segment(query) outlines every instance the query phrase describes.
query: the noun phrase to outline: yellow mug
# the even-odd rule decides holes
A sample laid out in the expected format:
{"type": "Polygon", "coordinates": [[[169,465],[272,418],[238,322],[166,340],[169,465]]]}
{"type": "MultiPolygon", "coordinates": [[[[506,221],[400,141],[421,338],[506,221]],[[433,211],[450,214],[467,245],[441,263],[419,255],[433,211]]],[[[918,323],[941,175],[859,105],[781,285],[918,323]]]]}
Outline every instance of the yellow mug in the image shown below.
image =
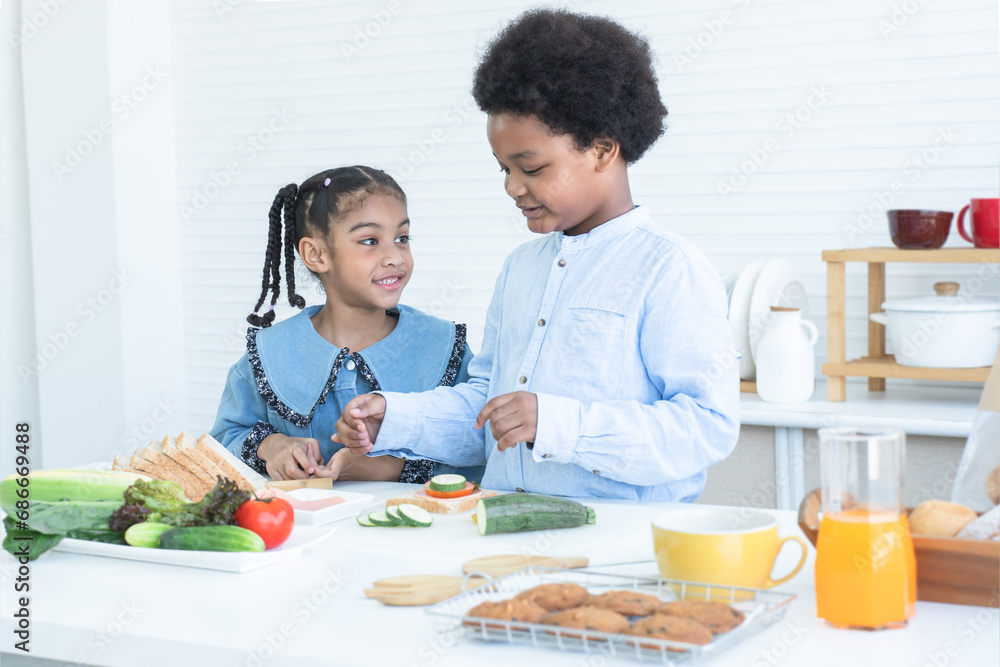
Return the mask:
{"type": "Polygon", "coordinates": [[[806,561],[807,549],[805,541],[797,536],[778,538],[777,518],[767,513],[746,508],[686,507],[671,510],[657,516],[652,523],[654,550],[660,574],[663,578],[749,588],[769,588],[788,581],[798,573],[806,561]],[[802,549],[801,558],[791,573],[775,581],[770,577],[778,554],[785,543],[790,540],[798,542],[802,549]]]}

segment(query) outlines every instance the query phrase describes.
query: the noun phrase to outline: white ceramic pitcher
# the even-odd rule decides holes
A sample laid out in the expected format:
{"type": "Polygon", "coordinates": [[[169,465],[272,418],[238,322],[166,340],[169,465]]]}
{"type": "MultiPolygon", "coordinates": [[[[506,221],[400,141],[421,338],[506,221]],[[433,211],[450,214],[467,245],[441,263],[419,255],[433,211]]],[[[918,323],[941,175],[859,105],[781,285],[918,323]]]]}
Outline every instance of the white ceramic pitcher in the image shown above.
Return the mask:
{"type": "Polygon", "coordinates": [[[818,337],[817,329],[811,322],[803,320],[798,309],[772,306],[770,314],[771,323],[762,335],[755,357],[757,368],[756,382],[758,394],[763,401],[781,403],[794,403],[807,401],[812,396],[815,386],[815,356],[814,347],[818,337]]]}

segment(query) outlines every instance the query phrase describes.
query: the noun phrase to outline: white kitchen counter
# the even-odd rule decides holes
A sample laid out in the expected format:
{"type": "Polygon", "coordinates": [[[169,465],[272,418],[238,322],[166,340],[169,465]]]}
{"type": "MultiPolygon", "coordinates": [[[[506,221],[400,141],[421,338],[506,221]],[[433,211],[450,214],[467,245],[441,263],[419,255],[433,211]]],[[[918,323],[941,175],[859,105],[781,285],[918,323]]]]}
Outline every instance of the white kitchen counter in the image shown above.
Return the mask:
{"type": "Polygon", "coordinates": [[[967,438],[974,422],[982,389],[981,385],[958,384],[944,387],[921,387],[908,383],[896,385],[891,381],[886,391],[874,392],[867,391],[867,381],[856,382],[848,381],[846,401],[842,402],[827,402],[826,378],[819,378],[812,399],[804,403],[786,404],[764,402],[757,394],[741,394],[740,420],[743,425],[770,426],[775,428],[775,456],[778,509],[796,509],[804,494],[804,454],[803,429],[815,429],[833,426],[877,427],[903,429],[907,434],[967,438]]]}
{"type": "MultiPolygon", "coordinates": [[[[245,574],[237,574],[53,552],[30,565],[32,656],[89,664],[116,666],[261,666],[308,665],[485,667],[519,665],[588,666],[640,664],[631,660],[469,640],[436,634],[423,608],[389,608],[364,597],[363,590],[377,578],[416,573],[459,574],[463,561],[481,555],[527,551],[555,555],[588,555],[595,564],[652,559],[649,522],[666,504],[588,501],[597,511],[597,526],[561,531],[480,537],[468,514],[435,517],[435,525],[426,530],[361,528],[352,519],[336,523],[338,530],[328,539],[307,549],[299,559],[245,574]]],[[[823,626],[814,616],[812,549],[808,561],[798,576],[779,590],[797,594],[783,621],[705,663],[721,667],[885,665],[967,665],[983,667],[1000,664],[1000,621],[997,610],[920,602],[907,629],[874,633],[837,630],[823,626]]],[[[4,552],[0,578],[3,652],[13,652],[13,587],[17,564],[4,552]]],[[[343,483],[337,488],[374,493],[378,501],[406,487],[387,483],[343,483]]],[[[603,570],[655,577],[654,563],[603,570]]],[[[789,546],[778,561],[777,574],[787,571],[798,558],[797,547],[789,546]]],[[[798,533],[793,512],[777,511],[783,534],[798,533]]]]}

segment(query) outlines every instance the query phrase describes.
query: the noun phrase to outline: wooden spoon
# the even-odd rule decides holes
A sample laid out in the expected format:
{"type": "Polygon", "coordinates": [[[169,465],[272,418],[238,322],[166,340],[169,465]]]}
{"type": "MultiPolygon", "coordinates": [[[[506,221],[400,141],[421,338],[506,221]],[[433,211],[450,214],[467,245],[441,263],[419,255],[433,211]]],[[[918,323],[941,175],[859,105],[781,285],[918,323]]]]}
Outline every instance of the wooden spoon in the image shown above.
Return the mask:
{"type": "Polygon", "coordinates": [[[480,573],[488,575],[494,578],[504,576],[528,567],[545,567],[573,569],[587,567],[589,563],[589,558],[580,556],[558,557],[518,554],[501,555],[489,556],[473,559],[463,564],[463,572],[467,574],[474,573],[480,573]]]}
{"type": "Polygon", "coordinates": [[[374,588],[365,589],[365,595],[387,605],[400,606],[416,606],[432,604],[486,584],[490,580],[480,577],[462,577],[442,575],[407,575],[376,580],[373,584],[374,588]]]}

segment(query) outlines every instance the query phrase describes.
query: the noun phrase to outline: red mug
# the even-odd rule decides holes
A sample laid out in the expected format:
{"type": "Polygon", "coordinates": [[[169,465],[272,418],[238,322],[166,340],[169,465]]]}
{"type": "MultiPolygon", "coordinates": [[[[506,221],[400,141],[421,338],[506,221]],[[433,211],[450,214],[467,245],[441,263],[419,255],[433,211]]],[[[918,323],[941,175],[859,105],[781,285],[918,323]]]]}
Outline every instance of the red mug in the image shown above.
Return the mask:
{"type": "Polygon", "coordinates": [[[959,214],[957,225],[960,235],[967,241],[974,244],[978,248],[995,248],[1000,247],[1000,206],[1000,199],[994,198],[990,199],[972,199],[970,204],[962,208],[959,214]],[[971,207],[972,233],[971,238],[964,228],[964,218],[966,213],[971,207]]]}

